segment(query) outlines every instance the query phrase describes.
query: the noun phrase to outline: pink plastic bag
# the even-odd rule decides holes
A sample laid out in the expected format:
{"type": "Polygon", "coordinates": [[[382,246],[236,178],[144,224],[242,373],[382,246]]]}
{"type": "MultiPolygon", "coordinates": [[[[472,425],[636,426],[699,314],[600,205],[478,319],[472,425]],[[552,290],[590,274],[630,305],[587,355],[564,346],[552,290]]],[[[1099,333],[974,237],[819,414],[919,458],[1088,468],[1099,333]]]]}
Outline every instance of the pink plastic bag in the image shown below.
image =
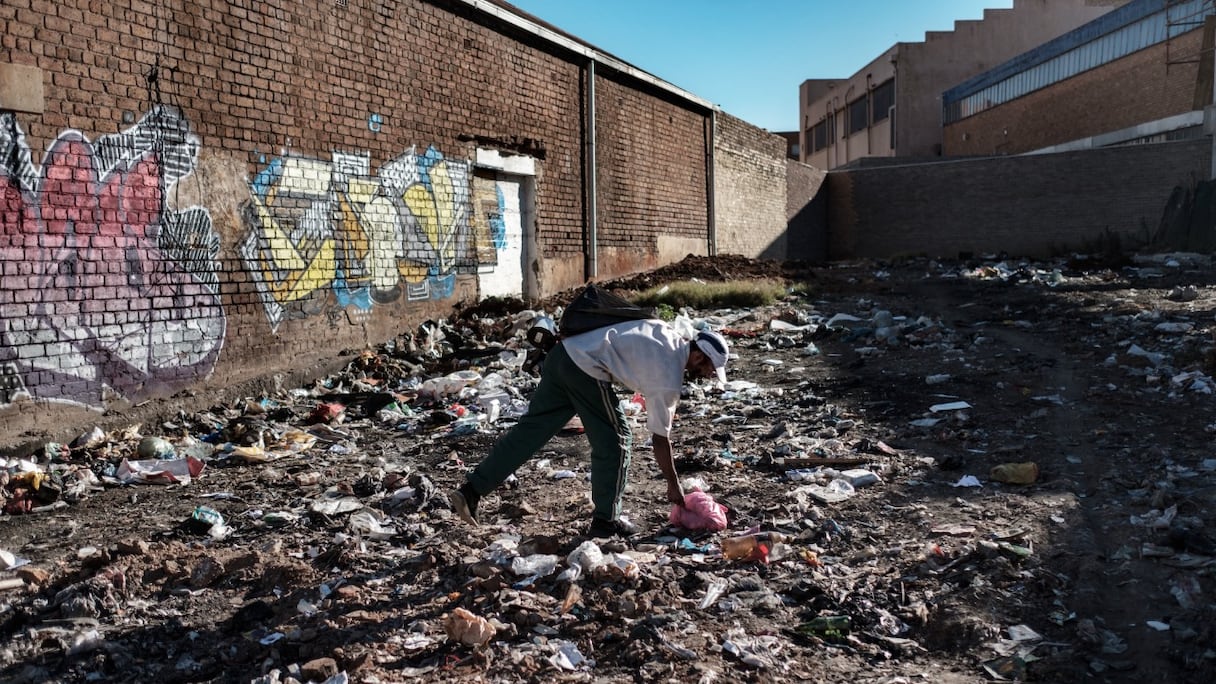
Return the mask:
{"type": "Polygon", "coordinates": [[[720,531],[727,527],[727,507],[716,502],[709,494],[697,490],[684,495],[684,507],[673,505],[668,520],[674,525],[692,530],[720,531]]]}

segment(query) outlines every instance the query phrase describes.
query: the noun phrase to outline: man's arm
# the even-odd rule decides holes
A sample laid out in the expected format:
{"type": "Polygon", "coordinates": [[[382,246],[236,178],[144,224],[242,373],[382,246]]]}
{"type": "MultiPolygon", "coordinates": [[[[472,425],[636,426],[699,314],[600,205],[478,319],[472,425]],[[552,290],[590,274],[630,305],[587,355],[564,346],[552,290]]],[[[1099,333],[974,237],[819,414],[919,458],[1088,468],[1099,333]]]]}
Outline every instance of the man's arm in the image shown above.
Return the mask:
{"type": "Polygon", "coordinates": [[[653,451],[659,468],[667,481],[667,497],[670,502],[682,506],[684,502],[684,495],[676,473],[672,456],[670,442],[668,437],[656,434],[652,434],[653,451]]]}

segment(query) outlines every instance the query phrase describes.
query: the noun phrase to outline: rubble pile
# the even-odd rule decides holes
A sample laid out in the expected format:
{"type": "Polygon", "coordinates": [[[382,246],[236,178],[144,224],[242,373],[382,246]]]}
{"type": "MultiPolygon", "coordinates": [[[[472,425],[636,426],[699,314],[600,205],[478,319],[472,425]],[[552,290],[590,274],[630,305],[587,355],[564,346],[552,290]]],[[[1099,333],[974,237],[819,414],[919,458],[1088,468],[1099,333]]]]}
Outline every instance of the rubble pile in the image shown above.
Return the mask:
{"type": "Polygon", "coordinates": [[[796,277],[786,300],[756,310],[680,311],[673,323],[681,330],[715,329],[733,341],[727,384],[689,383],[676,419],[672,449],[686,492],[697,492],[699,517],[672,511],[650,452],[642,397],[621,395],[636,436],[625,511],[642,532],[630,538],[589,539],[589,449],[576,419],[503,487],[482,499],[477,529],[456,518],[445,496],[524,410],[537,380],[526,332],[535,317],[560,312],[560,297],[535,309],[496,302],[431,322],[373,349],[352,352],[343,371],[309,384],[107,432],[100,429],[5,460],[0,481],[0,678],[9,681],[395,682],[400,681],[716,681],[722,679],[903,682],[1044,681],[1205,681],[1216,671],[1216,546],[1213,533],[1216,270],[1201,254],[1145,255],[1124,267],[1012,260],[857,262],[815,268],[731,258],[691,258],[664,270],[609,284],[623,293],[673,278],[796,277]]]}

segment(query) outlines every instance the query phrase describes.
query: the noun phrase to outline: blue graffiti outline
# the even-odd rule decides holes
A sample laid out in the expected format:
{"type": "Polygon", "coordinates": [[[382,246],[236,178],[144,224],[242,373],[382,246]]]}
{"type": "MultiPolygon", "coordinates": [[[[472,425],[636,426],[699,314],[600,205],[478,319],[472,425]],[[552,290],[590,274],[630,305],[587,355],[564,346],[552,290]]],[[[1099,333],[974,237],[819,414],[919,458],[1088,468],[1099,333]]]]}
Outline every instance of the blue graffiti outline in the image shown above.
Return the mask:
{"type": "Polygon", "coordinates": [[[271,188],[278,183],[283,174],[284,162],[283,158],[278,157],[271,160],[268,166],[256,175],[251,184],[258,198],[264,202],[271,188]]]}
{"type": "Polygon", "coordinates": [[[344,307],[349,305],[353,305],[363,310],[370,310],[373,303],[371,297],[370,286],[361,286],[352,290],[347,283],[344,270],[340,267],[335,269],[335,276],[331,287],[339,304],[344,307]]]}
{"type": "Polygon", "coordinates": [[[496,183],[495,190],[497,198],[498,212],[488,217],[489,226],[493,244],[496,250],[501,250],[507,248],[505,219],[503,215],[505,211],[505,198],[500,185],[496,183]]]}
{"type": "Polygon", "coordinates": [[[444,156],[434,145],[430,145],[424,154],[417,157],[417,166],[419,174],[419,181],[429,192],[433,194],[434,190],[430,173],[431,169],[438,164],[446,159],[444,156]]]}

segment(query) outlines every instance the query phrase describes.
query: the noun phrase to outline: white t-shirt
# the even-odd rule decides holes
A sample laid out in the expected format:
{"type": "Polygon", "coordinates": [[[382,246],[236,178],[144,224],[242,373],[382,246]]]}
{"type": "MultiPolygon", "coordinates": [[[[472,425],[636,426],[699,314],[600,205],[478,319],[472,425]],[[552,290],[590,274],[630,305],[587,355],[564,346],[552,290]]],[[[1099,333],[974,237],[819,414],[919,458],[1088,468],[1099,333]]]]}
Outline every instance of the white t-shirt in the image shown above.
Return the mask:
{"type": "Polygon", "coordinates": [[[564,339],[562,343],[571,359],[579,368],[594,378],[619,384],[646,397],[647,427],[652,433],[666,437],[670,435],[674,415],[683,385],[684,371],[690,352],[690,344],[671,327],[659,319],[624,322],[593,330],[564,339]]]}

